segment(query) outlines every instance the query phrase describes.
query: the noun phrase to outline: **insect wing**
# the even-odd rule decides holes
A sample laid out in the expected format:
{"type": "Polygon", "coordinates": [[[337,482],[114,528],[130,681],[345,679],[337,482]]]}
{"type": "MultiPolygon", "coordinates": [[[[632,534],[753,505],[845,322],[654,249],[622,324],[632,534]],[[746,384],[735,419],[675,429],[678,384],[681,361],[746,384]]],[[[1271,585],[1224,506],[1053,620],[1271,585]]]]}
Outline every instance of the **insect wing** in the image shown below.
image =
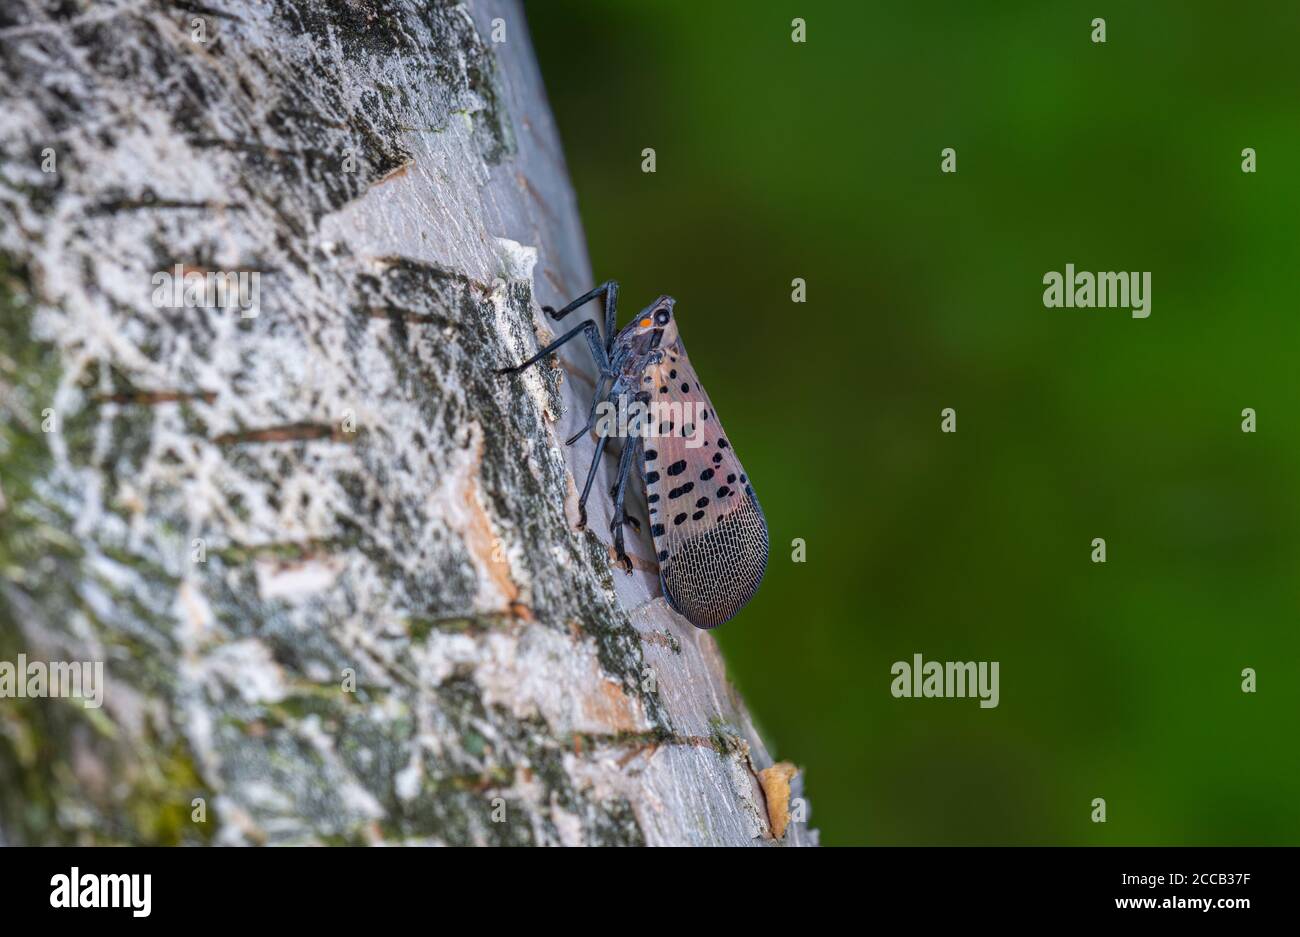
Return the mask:
{"type": "Polygon", "coordinates": [[[652,379],[642,385],[651,395],[648,423],[653,432],[645,439],[643,468],[652,533],[659,562],[662,587],[670,605],[699,628],[713,628],[732,618],[756,593],[767,566],[769,542],[765,519],[749,479],[686,355],[677,345],[644,372],[652,379]]]}

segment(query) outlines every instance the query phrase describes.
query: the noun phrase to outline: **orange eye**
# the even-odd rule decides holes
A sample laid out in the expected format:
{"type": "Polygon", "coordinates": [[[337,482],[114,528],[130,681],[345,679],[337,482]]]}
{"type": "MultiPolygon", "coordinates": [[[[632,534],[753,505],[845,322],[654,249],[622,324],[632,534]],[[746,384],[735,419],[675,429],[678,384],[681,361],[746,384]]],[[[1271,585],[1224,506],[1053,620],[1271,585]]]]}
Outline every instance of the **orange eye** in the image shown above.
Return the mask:
{"type": "Polygon", "coordinates": [[[639,323],[640,328],[649,328],[652,324],[652,320],[649,318],[643,318],[639,323]]]}

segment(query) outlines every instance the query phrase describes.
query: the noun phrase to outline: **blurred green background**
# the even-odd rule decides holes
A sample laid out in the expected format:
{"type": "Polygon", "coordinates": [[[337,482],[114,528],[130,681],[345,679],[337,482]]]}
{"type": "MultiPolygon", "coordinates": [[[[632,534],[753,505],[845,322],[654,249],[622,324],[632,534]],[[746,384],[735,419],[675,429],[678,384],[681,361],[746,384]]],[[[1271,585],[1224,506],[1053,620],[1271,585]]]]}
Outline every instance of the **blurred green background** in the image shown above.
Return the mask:
{"type": "Polygon", "coordinates": [[[801,764],[823,843],[1192,844],[1300,843],[1298,564],[1300,560],[1300,462],[1294,281],[1300,153],[1300,4],[1079,3],[541,2],[526,10],[579,200],[597,280],[619,278],[628,310],[671,292],[686,343],[763,502],[774,544],[767,581],[752,605],[719,633],[731,670],[777,756],[801,764]],[[983,711],[974,700],[896,700],[889,694],[891,664],[921,652],[927,660],[1000,660],[1001,706],[983,711]],[[1124,309],[1045,309],[1042,276],[1069,263],[1084,271],[1152,271],[1152,316],[1137,321],[1124,309]],[[940,433],[942,408],[957,409],[958,433],[940,433]],[[1257,668],[1259,693],[1241,692],[1242,668],[1257,668]],[[942,148],[957,149],[957,174],[940,173],[942,148]],[[1107,539],[1108,563],[1090,562],[1092,538],[1107,539]],[[1092,798],[1106,798],[1108,823],[1090,822],[1092,798]],[[1241,172],[1242,148],[1258,150],[1258,173],[1241,172]],[[792,278],[806,278],[808,303],[791,303],[792,278]],[[1259,432],[1241,432],[1242,408],[1257,409],[1259,432]],[[656,148],[657,173],[641,172],[642,148],[656,148]],[[807,20],[807,43],[790,41],[794,16],[807,20]],[[1095,16],[1106,17],[1107,43],[1090,41],[1095,16]],[[807,563],[791,562],[792,539],[806,539],[807,563]]]}

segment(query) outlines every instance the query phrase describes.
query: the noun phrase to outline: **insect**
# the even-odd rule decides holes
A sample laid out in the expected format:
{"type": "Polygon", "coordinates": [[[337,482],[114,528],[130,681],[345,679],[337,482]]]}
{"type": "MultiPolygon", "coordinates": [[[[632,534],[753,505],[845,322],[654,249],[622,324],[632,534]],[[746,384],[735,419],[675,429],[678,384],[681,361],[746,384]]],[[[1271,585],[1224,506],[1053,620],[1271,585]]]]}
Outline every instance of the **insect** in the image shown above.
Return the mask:
{"type": "Polygon", "coordinates": [[[623,440],[613,498],[612,534],[616,560],[629,575],[633,567],[624,547],[624,525],[640,530],[640,521],[624,510],[628,484],[634,467],[643,479],[663,592],[670,605],[698,628],[711,629],[733,618],[758,590],[767,565],[769,541],[765,518],[752,486],[687,355],[674,318],[675,299],[664,294],[642,310],[626,327],[615,333],[618,286],[612,279],[557,310],[545,305],[544,312],[558,321],[596,298],[604,299],[604,338],[595,320],[582,322],[516,366],[497,370],[499,374],[515,374],[533,365],[578,336],[584,334],[600,371],[586,425],[567,441],[568,446],[604,423],[579,501],[579,530],[586,526],[586,503],[609,438],[618,434],[623,440]],[[597,413],[633,414],[632,420],[620,420],[617,434],[597,413]]]}

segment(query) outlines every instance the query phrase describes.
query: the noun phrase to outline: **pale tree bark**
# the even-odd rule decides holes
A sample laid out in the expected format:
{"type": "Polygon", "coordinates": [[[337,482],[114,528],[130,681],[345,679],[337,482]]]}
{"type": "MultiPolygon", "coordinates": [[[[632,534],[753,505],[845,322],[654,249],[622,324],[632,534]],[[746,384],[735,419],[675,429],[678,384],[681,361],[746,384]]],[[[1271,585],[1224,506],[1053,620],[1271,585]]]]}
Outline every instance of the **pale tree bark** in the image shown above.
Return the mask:
{"type": "MultiPolygon", "coordinates": [[[[103,708],[68,700],[0,699],[0,841],[14,842],[773,844],[760,772],[773,762],[725,675],[715,640],[672,614],[660,597],[649,543],[633,537],[634,576],[610,566],[605,498],[594,497],[590,532],[575,531],[576,489],[593,444],[564,449],[590,391],[590,361],[568,355],[571,379],[548,367],[516,379],[495,376],[551,334],[538,303],[560,304],[592,285],[580,223],[521,9],[507,0],[74,1],[10,0],[0,10],[0,432],[0,658],[106,662],[103,708]],[[174,307],[154,293],[179,264],[181,273],[259,273],[256,316],[237,308],[174,307]]],[[[796,777],[794,820],[779,843],[813,844],[796,777]]],[[[614,463],[608,458],[596,491],[607,490],[614,463]]]]}

